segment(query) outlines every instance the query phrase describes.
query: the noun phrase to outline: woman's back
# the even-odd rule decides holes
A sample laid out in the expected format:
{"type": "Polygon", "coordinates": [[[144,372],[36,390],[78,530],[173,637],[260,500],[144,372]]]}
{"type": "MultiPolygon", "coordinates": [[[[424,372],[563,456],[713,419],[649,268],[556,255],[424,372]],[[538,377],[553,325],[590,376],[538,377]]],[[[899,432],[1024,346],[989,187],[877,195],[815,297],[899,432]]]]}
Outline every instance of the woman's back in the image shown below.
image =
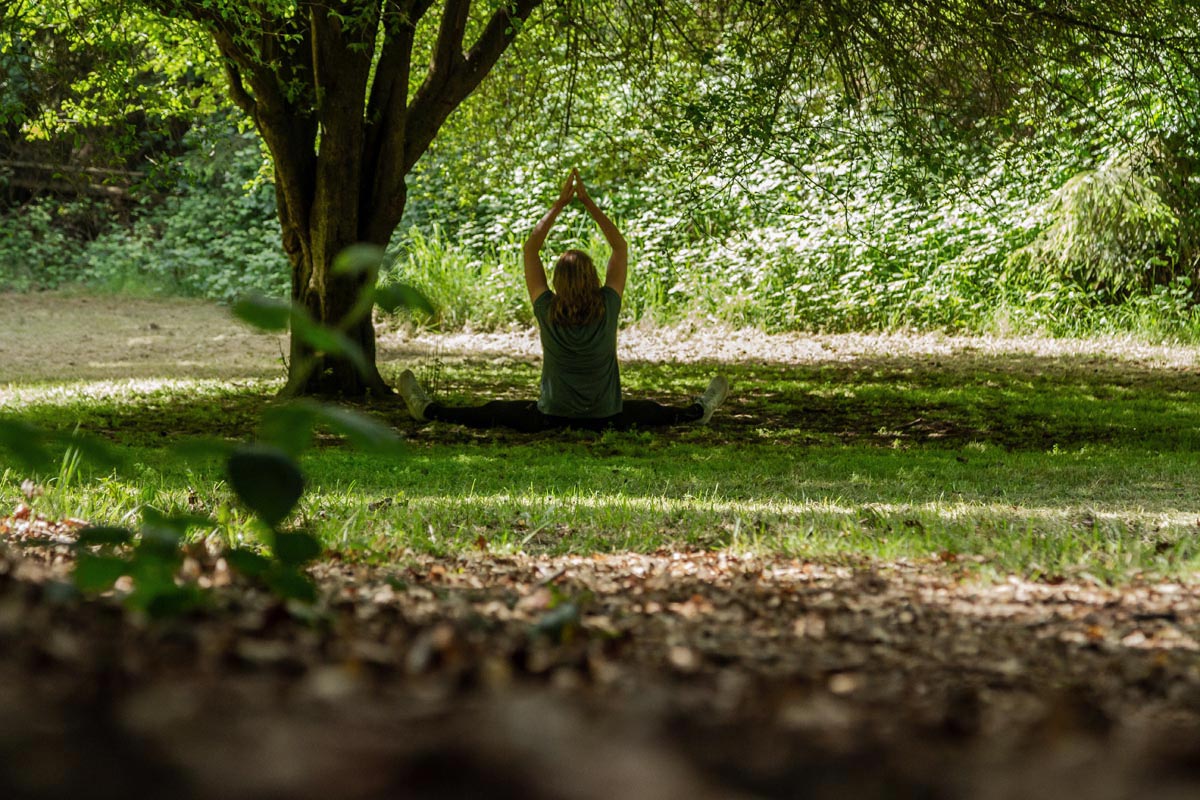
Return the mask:
{"type": "Polygon", "coordinates": [[[539,327],[544,356],[540,400],[493,400],[477,407],[454,408],[432,401],[409,369],[400,375],[400,390],[414,420],[434,419],[484,428],[502,425],[529,432],[565,427],[599,430],[615,428],[620,430],[707,421],[728,392],[728,382],[721,376],[714,377],[705,393],[689,406],[671,407],[646,399],[622,400],[616,349],[617,327],[627,272],[628,247],[623,236],[590,197],[577,171],[572,170],[550,210],[534,227],[523,248],[524,279],[539,327]],[[590,256],[582,250],[567,250],[554,266],[554,292],[550,290],[540,251],[557,215],[576,197],[602,230],[612,250],[602,287],[590,256]]]}
{"type": "Polygon", "coordinates": [[[581,418],[599,418],[619,414],[622,408],[619,369],[616,353],[617,326],[621,304],[621,296],[609,286],[599,289],[604,308],[603,315],[594,322],[577,325],[555,324],[551,319],[555,295],[549,290],[542,293],[533,304],[534,313],[539,325],[543,354],[543,364],[539,410],[548,415],[581,418]]]}

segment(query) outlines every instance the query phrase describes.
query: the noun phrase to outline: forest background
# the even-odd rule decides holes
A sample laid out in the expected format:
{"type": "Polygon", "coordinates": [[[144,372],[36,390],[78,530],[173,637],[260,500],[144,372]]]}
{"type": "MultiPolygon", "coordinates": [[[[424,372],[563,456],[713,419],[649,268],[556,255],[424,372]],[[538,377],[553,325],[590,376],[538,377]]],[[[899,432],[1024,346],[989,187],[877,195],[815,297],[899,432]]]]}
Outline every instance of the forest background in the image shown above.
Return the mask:
{"type": "MultiPolygon", "coordinates": [[[[519,266],[519,245],[568,169],[577,165],[628,235],[635,274],[625,303],[628,318],[663,323],[697,319],[774,330],[838,331],[899,329],[1080,335],[1132,332],[1153,339],[1195,340],[1200,333],[1197,299],[1197,163],[1193,77],[1173,75],[1178,95],[1163,94],[1151,66],[1136,59],[1053,70],[1057,99],[973,113],[969,103],[925,118],[916,134],[894,96],[863,96],[832,71],[786,82],[747,66],[756,56],[736,43],[647,82],[610,59],[565,3],[517,37],[505,62],[450,119],[410,177],[407,210],[389,249],[387,275],[421,287],[437,308],[436,327],[489,329],[530,322],[519,266]]],[[[0,287],[20,291],[64,288],[202,297],[229,303],[249,291],[286,297],[290,270],[281,248],[269,159],[245,116],[225,100],[219,60],[203,35],[153,16],[130,20],[99,38],[104,18],[64,16],[49,20],[9,12],[0,89],[0,287]],[[94,68],[109,58],[104,79],[94,68]]],[[[551,247],[581,241],[602,257],[603,244],[581,213],[568,214],[551,247]]]]}

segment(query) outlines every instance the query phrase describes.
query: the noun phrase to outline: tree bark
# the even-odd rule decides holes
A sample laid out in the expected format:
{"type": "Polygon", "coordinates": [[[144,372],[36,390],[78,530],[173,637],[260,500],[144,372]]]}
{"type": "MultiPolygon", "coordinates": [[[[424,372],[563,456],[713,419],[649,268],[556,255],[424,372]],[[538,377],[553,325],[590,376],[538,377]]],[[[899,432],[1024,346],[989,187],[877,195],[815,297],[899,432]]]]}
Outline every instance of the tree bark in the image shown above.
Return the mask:
{"type": "MultiPolygon", "coordinates": [[[[363,39],[344,30],[341,19],[322,5],[314,5],[309,12],[313,80],[319,91],[314,115],[321,132],[310,184],[303,200],[305,214],[295,214],[290,207],[281,211],[281,223],[297,232],[301,238],[299,251],[293,258],[292,299],[318,323],[344,333],[365,355],[366,370],[342,354],[314,353],[310,345],[293,332],[286,394],[348,397],[381,396],[393,393],[381,377],[375,363],[375,336],[370,309],[359,318],[351,318],[361,292],[371,290],[369,274],[339,275],[334,272],[335,259],[346,248],[363,241],[383,247],[392,231],[372,242],[364,234],[363,182],[371,177],[364,174],[364,110],[373,51],[363,39]]],[[[297,202],[285,197],[290,206],[297,202]]]]}
{"type": "Polygon", "coordinates": [[[314,252],[310,246],[303,249],[293,261],[293,302],[307,311],[318,322],[341,331],[363,351],[368,368],[365,373],[349,359],[339,355],[318,354],[301,336],[291,335],[287,382],[281,392],[282,396],[309,396],[346,398],[383,397],[395,393],[379,373],[376,363],[376,337],[371,313],[348,324],[345,318],[355,304],[364,286],[363,276],[336,276],[332,274],[332,258],[320,263],[306,262],[305,251],[314,252]],[[301,274],[324,274],[328,276],[320,291],[310,283],[302,283],[294,278],[301,274]]]}

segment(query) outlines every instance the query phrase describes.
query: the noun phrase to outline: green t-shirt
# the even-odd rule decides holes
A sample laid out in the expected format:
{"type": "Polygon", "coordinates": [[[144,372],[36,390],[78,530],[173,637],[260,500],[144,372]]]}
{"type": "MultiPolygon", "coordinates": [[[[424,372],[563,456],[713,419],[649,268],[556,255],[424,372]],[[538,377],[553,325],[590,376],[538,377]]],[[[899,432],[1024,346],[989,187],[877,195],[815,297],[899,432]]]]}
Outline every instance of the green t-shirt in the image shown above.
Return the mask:
{"type": "Polygon", "coordinates": [[[556,326],[548,320],[553,293],[547,289],[533,303],[534,314],[539,324],[543,355],[541,391],[538,407],[544,414],[577,418],[603,418],[618,414],[622,409],[619,371],[616,353],[616,337],[621,297],[613,288],[604,286],[602,295],[605,311],[601,319],[589,325],[573,326],[556,326]]]}

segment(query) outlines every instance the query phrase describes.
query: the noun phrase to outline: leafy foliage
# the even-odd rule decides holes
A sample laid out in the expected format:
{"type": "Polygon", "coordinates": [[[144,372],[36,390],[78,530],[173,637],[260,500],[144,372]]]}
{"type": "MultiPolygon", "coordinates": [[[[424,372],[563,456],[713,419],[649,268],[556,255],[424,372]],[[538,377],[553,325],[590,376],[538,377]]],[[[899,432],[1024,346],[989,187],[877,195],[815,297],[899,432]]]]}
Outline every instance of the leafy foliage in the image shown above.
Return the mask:
{"type": "Polygon", "coordinates": [[[126,605],[156,616],[177,614],[201,603],[201,593],[194,583],[177,581],[176,577],[184,558],[181,545],[190,527],[207,523],[208,519],[185,516],[168,516],[149,506],[142,508],[142,523],[137,534],[123,528],[105,527],[87,528],[81,531],[76,543],[77,553],[74,580],[76,586],[84,592],[95,593],[106,591],[123,577],[128,576],[132,582],[132,588],[125,598],[126,605]]]}
{"type": "Polygon", "coordinates": [[[189,149],[138,190],[145,205],[124,211],[94,200],[60,201],[50,197],[31,200],[0,216],[0,283],[17,291],[42,290],[77,285],[109,291],[164,293],[230,302],[250,291],[285,297],[289,279],[288,262],[280,248],[273,186],[258,178],[264,166],[258,143],[237,132],[228,118],[218,117],[198,126],[183,139],[189,149]]]}
{"type": "Polygon", "coordinates": [[[273,529],[288,516],[304,492],[304,480],[299,468],[287,453],[277,448],[260,445],[249,445],[237,449],[228,459],[227,468],[230,484],[241,500],[269,526],[273,529]]]}
{"type": "MultiPolygon", "coordinates": [[[[618,13],[597,4],[559,6],[523,27],[506,62],[445,125],[409,177],[404,232],[394,237],[381,274],[398,283],[378,289],[374,302],[386,312],[418,286],[438,307],[437,325],[492,327],[529,322],[517,245],[540,214],[562,171],[579,165],[628,233],[634,258],[626,313],[668,321],[697,316],[773,329],[1041,329],[1063,333],[1147,325],[1166,335],[1191,329],[1187,289],[1197,285],[1196,130],[1184,98],[1194,85],[1183,37],[1154,59],[1147,43],[1192,11],[1135,19],[1125,40],[1109,40],[1085,18],[1060,23],[1005,17],[1005,25],[1026,26],[1027,42],[977,28],[968,4],[941,12],[868,4],[862,13],[836,8],[812,52],[793,46],[811,33],[804,20],[748,15],[742,6],[665,23],[662,8],[631,2],[618,13]],[[994,34],[1007,71],[1000,74],[966,46],[994,34]],[[941,37],[927,64],[904,60],[904,44],[923,35],[941,37]],[[877,41],[851,24],[872,8],[895,40],[877,41]],[[934,101],[946,114],[913,116],[934,101]],[[837,69],[806,69],[824,57],[837,69]],[[638,51],[647,30],[657,45],[638,51]],[[856,46],[864,63],[843,58],[856,46]]],[[[79,280],[101,286],[175,292],[230,301],[247,290],[281,298],[289,270],[277,247],[278,211],[260,148],[224,117],[210,117],[189,136],[171,195],[136,215],[131,225],[73,230],[71,208],[46,204],[6,220],[11,237],[0,236],[0,268],[17,288],[47,288],[79,280]]],[[[566,214],[550,248],[584,243],[603,264],[605,249],[582,214],[566,214]]],[[[301,316],[291,326],[321,353],[352,353],[343,339],[317,331],[301,316]]],[[[417,55],[431,56],[433,29],[418,30],[417,55]]],[[[1089,9],[1098,21],[1119,7],[1089,9]]]]}
{"type": "Polygon", "coordinates": [[[1179,220],[1157,191],[1153,180],[1138,175],[1129,164],[1116,160],[1110,160],[1096,169],[1078,173],[1051,194],[1042,211],[1048,222],[1033,241],[1013,253],[1009,265],[1046,270],[1056,277],[1089,286],[1102,293],[1120,294],[1157,285],[1163,272],[1169,274],[1174,263],[1179,220]]]}
{"type": "MultiPolygon", "coordinates": [[[[1198,140],[1186,110],[1148,87],[1166,80],[1164,60],[1133,79],[1118,69],[1064,68],[1053,77],[1066,100],[1053,107],[1008,96],[1004,111],[988,110],[994,122],[957,117],[933,149],[896,124],[882,93],[862,106],[847,105],[838,83],[813,75],[791,87],[774,110],[772,136],[759,129],[761,101],[738,96],[760,79],[736,72],[750,45],[733,36],[688,70],[663,69],[660,90],[585,51],[585,80],[571,84],[570,39],[539,39],[532,46],[559,59],[520,108],[455,118],[413,175],[407,234],[393,242],[400,255],[395,272],[440,297],[446,323],[490,326],[527,320],[516,244],[541,213],[559,172],[581,165],[621,223],[632,246],[632,276],[625,300],[626,313],[669,321],[692,317],[779,329],[838,330],[895,328],[993,330],[1031,329],[1076,333],[1150,324],[1157,334],[1193,331],[1191,306],[1162,302],[1166,285],[1176,298],[1197,269],[1185,243],[1197,206],[1188,193],[1191,143],[1198,140]],[[1097,174],[1125,187],[1106,203],[1073,189],[1092,184],[1097,174]],[[1067,218],[1074,219],[1072,239],[1092,252],[1049,253],[1067,218]],[[569,109],[569,121],[556,131],[543,123],[569,109]]],[[[590,227],[567,213],[551,249],[590,239],[590,227]]],[[[499,75],[478,100],[493,103],[523,91],[499,75]]],[[[1184,86],[1189,78],[1175,73],[1169,80],[1184,86]]]]}

